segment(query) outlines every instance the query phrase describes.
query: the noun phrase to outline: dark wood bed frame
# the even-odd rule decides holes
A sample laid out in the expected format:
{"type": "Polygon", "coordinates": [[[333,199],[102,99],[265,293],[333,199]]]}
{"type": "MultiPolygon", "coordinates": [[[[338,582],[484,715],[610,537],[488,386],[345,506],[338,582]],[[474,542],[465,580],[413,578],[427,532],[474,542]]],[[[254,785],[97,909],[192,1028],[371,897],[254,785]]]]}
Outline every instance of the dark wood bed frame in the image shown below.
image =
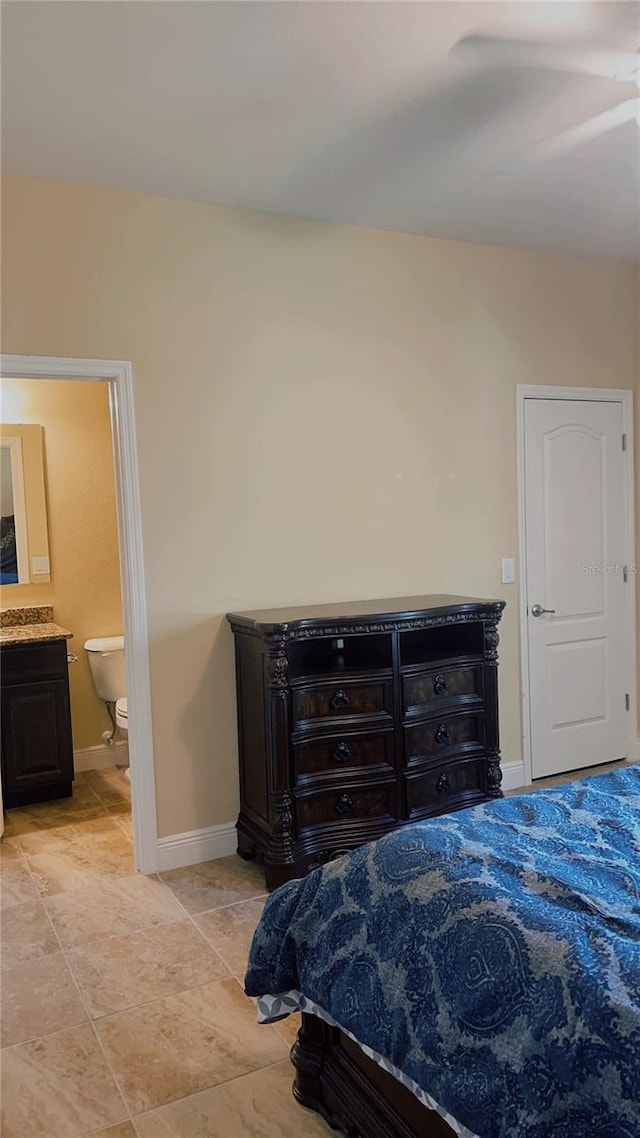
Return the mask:
{"type": "Polygon", "coordinates": [[[436,1113],[424,1106],[410,1091],[363,1053],[358,1046],[338,1029],[330,1026],[318,1017],[303,1012],[301,1027],[291,1052],[292,1062],[297,1071],[292,1092],[299,1103],[321,1114],[330,1126],[350,1138],[455,1138],[454,1130],[436,1113]]]}

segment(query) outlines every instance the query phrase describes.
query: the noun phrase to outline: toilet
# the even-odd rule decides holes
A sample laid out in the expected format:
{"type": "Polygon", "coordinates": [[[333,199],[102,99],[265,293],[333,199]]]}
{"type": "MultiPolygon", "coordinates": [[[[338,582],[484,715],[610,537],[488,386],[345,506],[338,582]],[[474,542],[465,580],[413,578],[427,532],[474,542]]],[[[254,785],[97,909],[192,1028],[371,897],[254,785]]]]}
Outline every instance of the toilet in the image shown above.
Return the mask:
{"type": "Polygon", "coordinates": [[[128,730],[127,696],[119,698],[116,702],[115,715],[117,725],[124,734],[127,734],[128,730]]]}
{"type": "Polygon", "coordinates": [[[104,701],[112,724],[112,731],[103,733],[102,738],[107,745],[112,745],[118,728],[126,736],[128,732],[128,712],[127,703],[124,640],[123,636],[88,639],[84,644],[88,657],[94,687],[98,697],[104,701]]]}

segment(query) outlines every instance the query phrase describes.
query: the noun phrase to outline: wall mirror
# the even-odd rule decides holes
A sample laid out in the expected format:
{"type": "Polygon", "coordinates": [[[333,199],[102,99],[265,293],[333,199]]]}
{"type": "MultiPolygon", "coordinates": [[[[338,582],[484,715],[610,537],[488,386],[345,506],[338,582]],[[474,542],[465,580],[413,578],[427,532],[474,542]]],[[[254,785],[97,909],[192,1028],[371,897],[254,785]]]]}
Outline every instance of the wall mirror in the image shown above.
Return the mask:
{"type": "Polygon", "coordinates": [[[50,570],[44,468],[43,428],[34,424],[8,424],[0,426],[0,585],[44,584],[50,581],[50,570]]]}

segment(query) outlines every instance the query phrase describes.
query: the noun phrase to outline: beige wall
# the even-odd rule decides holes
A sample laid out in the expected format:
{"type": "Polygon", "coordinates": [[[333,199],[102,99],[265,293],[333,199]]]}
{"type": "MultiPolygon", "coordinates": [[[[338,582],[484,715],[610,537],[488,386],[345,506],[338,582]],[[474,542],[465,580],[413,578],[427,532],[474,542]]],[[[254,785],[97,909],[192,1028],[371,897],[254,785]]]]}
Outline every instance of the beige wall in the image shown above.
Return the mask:
{"type": "Polygon", "coordinates": [[[102,745],[101,732],[110,726],[105,708],[94,692],[83,642],[90,637],[122,633],[122,626],[114,470],[107,384],[75,381],[46,381],[2,380],[2,422],[39,423],[44,429],[44,460],[51,569],[51,582],[1,588],[0,601],[3,607],[36,604],[53,604],[54,620],[74,633],[68,649],[80,658],[69,668],[74,748],[102,745]]]}
{"type": "Polygon", "coordinates": [[[509,602],[502,631],[500,684],[502,748],[505,762],[521,758],[517,587],[500,585],[500,557],[517,554],[515,385],[524,383],[633,387],[633,272],[625,265],[493,248],[317,223],[36,180],[9,178],[5,186],[4,351],[25,353],[129,359],[133,361],[149,618],[153,721],[160,835],[231,821],[238,806],[232,642],[223,614],[230,609],[437,591],[503,597],[509,602]]]}

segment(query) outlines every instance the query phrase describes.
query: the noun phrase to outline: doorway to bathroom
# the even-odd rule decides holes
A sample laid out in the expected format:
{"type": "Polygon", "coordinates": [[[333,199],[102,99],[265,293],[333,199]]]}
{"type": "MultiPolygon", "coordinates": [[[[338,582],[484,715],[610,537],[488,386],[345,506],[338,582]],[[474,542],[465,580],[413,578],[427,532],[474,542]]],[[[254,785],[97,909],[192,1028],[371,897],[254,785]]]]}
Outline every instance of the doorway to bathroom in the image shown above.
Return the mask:
{"type": "MultiPolygon", "coordinates": [[[[144,873],[154,873],[158,864],[156,813],[150,705],[148,646],[131,365],[125,362],[15,356],[2,356],[1,376],[8,381],[54,380],[78,392],[72,417],[78,449],[84,454],[72,475],[70,455],[68,476],[82,479],[97,491],[91,507],[91,494],[78,493],[73,548],[65,551],[68,578],[75,559],[76,591],[85,592],[82,627],[74,628],[71,608],[66,622],[75,639],[68,641],[73,687],[82,693],[83,706],[74,709],[76,777],[70,814],[98,819],[93,828],[100,829],[100,819],[108,814],[123,831],[133,835],[135,868],[144,873]],[[84,643],[124,631],[126,675],[125,707],[114,698],[108,715],[101,681],[96,682],[84,643]],[[110,474],[105,467],[105,438],[92,449],[83,433],[83,421],[89,434],[89,409],[102,406],[109,431],[110,474]],[[101,559],[96,561],[94,547],[92,568],[83,556],[83,539],[101,547],[101,559]],[[89,595],[95,599],[95,623],[91,628],[85,601],[89,595]],[[127,746],[130,761],[131,809],[126,765],[127,746]]],[[[15,601],[16,607],[36,605],[37,585],[15,601]]],[[[65,799],[40,812],[55,825],[65,799]]],[[[56,564],[55,539],[52,543],[51,576],[55,582],[56,564]]],[[[3,607],[12,602],[4,594],[3,607]]],[[[107,654],[99,663],[109,665],[107,654]]]]}

